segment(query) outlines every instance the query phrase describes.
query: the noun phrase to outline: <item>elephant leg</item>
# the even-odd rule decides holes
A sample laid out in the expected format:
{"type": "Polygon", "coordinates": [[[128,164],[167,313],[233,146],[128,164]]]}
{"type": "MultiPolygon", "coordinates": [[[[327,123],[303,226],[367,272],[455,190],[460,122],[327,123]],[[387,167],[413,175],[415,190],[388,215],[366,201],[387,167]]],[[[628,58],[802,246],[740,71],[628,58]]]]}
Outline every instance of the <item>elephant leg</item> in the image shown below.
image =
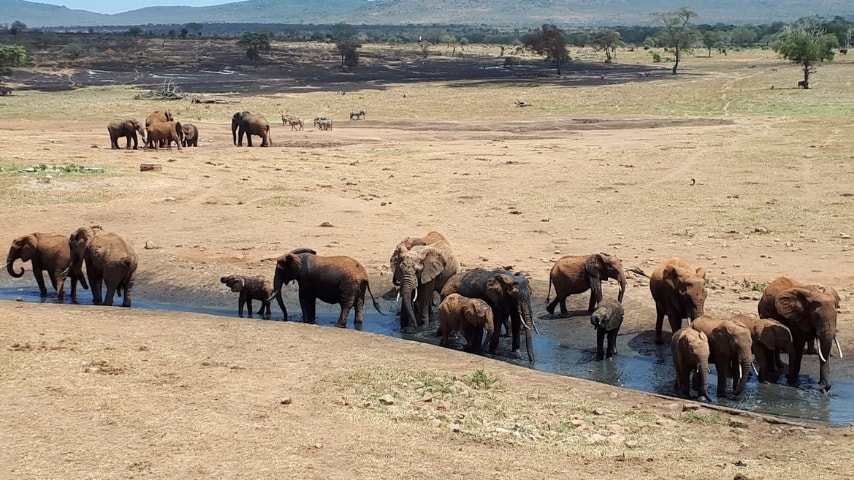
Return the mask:
{"type": "Polygon", "coordinates": [[[303,321],[303,322],[312,324],[316,323],[315,311],[316,305],[316,297],[313,295],[305,291],[301,287],[299,294],[299,299],[303,321]]]}
{"type": "Polygon", "coordinates": [[[510,316],[511,321],[512,347],[511,351],[515,353],[519,351],[521,347],[521,334],[522,320],[521,315],[517,312],[513,312],[510,316]]]}
{"type": "Polygon", "coordinates": [[[665,312],[664,308],[656,301],[656,312],[655,335],[655,344],[663,344],[662,331],[663,327],[663,323],[665,312]]]}
{"type": "Polygon", "coordinates": [[[433,285],[431,281],[430,283],[417,286],[417,293],[418,297],[415,303],[416,325],[418,327],[428,326],[430,322],[430,305],[432,302],[433,285]]]}
{"type": "Polygon", "coordinates": [[[568,310],[566,304],[568,296],[560,293],[556,292],[556,296],[554,300],[548,304],[546,308],[549,314],[554,314],[555,307],[558,305],[560,306],[560,311],[562,316],[566,316],[568,314],[568,310]]]}
{"type": "Polygon", "coordinates": [[[596,356],[596,360],[603,360],[605,357],[605,352],[604,347],[605,337],[606,333],[604,329],[599,328],[596,332],[597,351],[596,356]]]}
{"type": "MultiPolygon", "coordinates": [[[[363,323],[363,314],[365,299],[365,289],[363,289],[361,295],[356,298],[354,305],[354,323],[357,328],[360,328],[363,323]]],[[[345,327],[346,325],[346,317],[345,319],[345,327]]]]}
{"type": "Polygon", "coordinates": [[[718,397],[723,397],[726,393],[726,387],[728,379],[729,374],[729,370],[728,361],[721,361],[716,363],[716,367],[718,379],[717,386],[717,393],[718,397]]]}
{"type": "Polygon", "coordinates": [[[591,295],[589,300],[588,309],[588,313],[592,313],[594,312],[596,308],[598,303],[598,299],[596,297],[594,292],[591,292],[591,295]]]}
{"type": "Polygon", "coordinates": [[[546,307],[547,312],[550,314],[554,314],[554,311],[556,307],[560,300],[556,295],[555,299],[550,302],[546,307]]]}
{"type": "Polygon", "coordinates": [[[130,308],[132,303],[133,278],[129,278],[131,279],[126,280],[123,286],[121,287],[124,292],[124,298],[122,304],[122,308],[130,308]]]}
{"type": "Polygon", "coordinates": [[[55,271],[49,273],[50,279],[56,293],[56,299],[61,302],[64,298],[64,286],[66,279],[66,275],[63,274],[62,271],[55,271]]]}
{"type": "Polygon", "coordinates": [[[342,303],[340,312],[338,320],[335,326],[341,328],[346,328],[348,318],[351,307],[352,309],[352,304],[348,302],[349,303],[342,303]]]}
{"type": "Polygon", "coordinates": [[[102,305],[102,279],[99,275],[93,272],[91,274],[87,265],[87,276],[88,276],[93,299],[93,304],[98,305],[102,305]]]}
{"type": "Polygon", "coordinates": [[[803,339],[793,335],[794,345],[794,358],[789,358],[789,364],[788,366],[789,372],[787,376],[788,385],[796,387],[798,386],[800,381],[799,378],[804,351],[804,343],[803,339]]]}
{"type": "Polygon", "coordinates": [[[116,290],[116,286],[108,283],[107,287],[106,292],[103,303],[104,306],[112,306],[113,304],[114,297],[116,290]]]}
{"type": "Polygon", "coordinates": [[[494,309],[493,312],[495,323],[495,328],[492,336],[490,340],[489,351],[490,354],[495,354],[500,340],[500,325],[507,323],[508,319],[509,313],[505,312],[496,312],[494,309]]]}
{"type": "Polygon", "coordinates": [[[251,297],[247,296],[246,302],[247,312],[249,318],[253,318],[253,314],[252,299],[251,297]]]}
{"type": "Polygon", "coordinates": [[[33,266],[33,273],[39,288],[40,296],[45,298],[48,295],[46,285],[44,280],[42,268],[33,266]]]}
{"type": "MultiPolygon", "coordinates": [[[[238,306],[238,314],[239,318],[243,318],[244,316],[243,311],[244,313],[244,308],[246,301],[245,293],[241,292],[239,297],[238,306]]],[[[251,314],[251,309],[250,311],[250,316],[251,314]]]]}
{"type": "Polygon", "coordinates": [[[616,340],[617,334],[617,330],[611,330],[607,332],[607,344],[606,357],[610,357],[616,355],[617,355],[616,340]]]}

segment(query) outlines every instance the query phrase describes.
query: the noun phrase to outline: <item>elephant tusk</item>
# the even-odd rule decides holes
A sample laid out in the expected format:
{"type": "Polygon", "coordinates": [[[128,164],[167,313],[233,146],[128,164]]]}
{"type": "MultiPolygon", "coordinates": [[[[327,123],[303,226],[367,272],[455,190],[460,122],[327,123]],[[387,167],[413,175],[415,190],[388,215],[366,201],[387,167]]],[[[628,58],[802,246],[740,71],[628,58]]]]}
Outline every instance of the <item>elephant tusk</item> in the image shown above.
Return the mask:
{"type": "Polygon", "coordinates": [[[755,362],[754,362],[750,364],[752,365],[751,366],[755,376],[759,377],[759,373],[755,362]]]}
{"type": "Polygon", "coordinates": [[[821,351],[821,348],[818,348],[818,354],[822,363],[826,363],[827,361],[823,355],[821,351]]]}
{"type": "Polygon", "coordinates": [[[739,379],[743,378],[743,371],[741,365],[742,364],[739,364],[738,375],[739,379]]]}
{"type": "Polygon", "coordinates": [[[416,287],[415,291],[412,302],[416,302],[418,297],[418,290],[416,287]]]}
{"type": "Polygon", "coordinates": [[[400,300],[400,289],[398,289],[396,297],[396,302],[399,302],[400,300]]]}
{"type": "Polygon", "coordinates": [[[841,346],[838,340],[838,338],[835,338],[835,342],[840,356],[840,360],[843,359],[843,354],[841,348],[841,346]]]}

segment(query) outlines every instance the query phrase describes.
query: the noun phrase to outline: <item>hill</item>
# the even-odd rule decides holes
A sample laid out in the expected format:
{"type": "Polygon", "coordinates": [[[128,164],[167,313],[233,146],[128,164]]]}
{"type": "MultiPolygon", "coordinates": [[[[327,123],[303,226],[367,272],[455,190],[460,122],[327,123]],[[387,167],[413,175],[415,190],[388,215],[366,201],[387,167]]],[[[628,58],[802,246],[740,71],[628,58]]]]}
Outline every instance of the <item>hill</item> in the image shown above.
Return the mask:
{"type": "MultiPolygon", "coordinates": [[[[520,26],[537,25],[546,22],[562,25],[631,25],[648,23],[650,12],[676,10],[686,4],[680,0],[656,0],[643,2],[628,0],[534,0],[526,2],[511,0],[438,0],[427,2],[412,0],[333,0],[317,3],[294,0],[251,0],[208,7],[147,7],[113,15],[107,15],[22,0],[0,0],[0,6],[6,18],[23,22],[32,28],[74,26],[92,26],[203,23],[254,23],[331,24],[341,22],[356,24],[461,24],[520,26]]],[[[854,17],[854,4],[844,0],[779,0],[723,0],[710,5],[690,6],[699,14],[697,21],[703,23],[761,24],[776,21],[789,21],[808,15],[854,17]]]]}

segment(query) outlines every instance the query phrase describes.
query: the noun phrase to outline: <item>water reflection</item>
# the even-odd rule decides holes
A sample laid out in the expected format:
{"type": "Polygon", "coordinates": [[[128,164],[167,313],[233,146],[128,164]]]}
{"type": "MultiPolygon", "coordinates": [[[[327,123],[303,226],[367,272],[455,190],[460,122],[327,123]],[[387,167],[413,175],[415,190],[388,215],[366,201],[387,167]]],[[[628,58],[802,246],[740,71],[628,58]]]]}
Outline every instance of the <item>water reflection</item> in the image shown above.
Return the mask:
{"type": "MultiPolygon", "coordinates": [[[[534,369],[662,395],[674,396],[674,374],[669,345],[655,345],[653,330],[622,331],[617,340],[618,356],[601,361],[595,360],[595,332],[584,316],[565,319],[540,318],[538,322],[540,333],[533,338],[537,359],[534,369]]],[[[803,364],[800,388],[787,387],[783,374],[778,378],[777,383],[759,384],[754,377],[749,380],[745,393],[737,398],[716,398],[715,391],[717,377],[712,366],[709,392],[713,403],[734,408],[793,418],[837,424],[854,424],[854,381],[854,368],[836,357],[833,361],[834,386],[830,394],[826,394],[817,387],[818,365],[817,357],[809,356],[803,364]]],[[[364,315],[363,331],[438,345],[439,341],[433,329],[402,335],[399,328],[399,321],[393,314],[381,315],[368,311],[364,315]]],[[[213,308],[152,302],[136,297],[133,308],[199,313],[221,316],[236,317],[236,308],[213,308]]],[[[19,300],[27,302],[58,303],[53,297],[40,298],[38,288],[0,287],[0,300],[19,300]]],[[[524,350],[517,355],[509,353],[509,339],[504,339],[495,357],[531,369],[524,350]]],[[[322,309],[319,302],[317,324],[334,328],[337,317],[336,307],[322,309]]],[[[85,291],[79,299],[82,304],[91,303],[91,296],[85,291]]],[[[347,327],[353,329],[352,315],[347,327]]],[[[63,303],[72,303],[67,294],[63,303]]]]}

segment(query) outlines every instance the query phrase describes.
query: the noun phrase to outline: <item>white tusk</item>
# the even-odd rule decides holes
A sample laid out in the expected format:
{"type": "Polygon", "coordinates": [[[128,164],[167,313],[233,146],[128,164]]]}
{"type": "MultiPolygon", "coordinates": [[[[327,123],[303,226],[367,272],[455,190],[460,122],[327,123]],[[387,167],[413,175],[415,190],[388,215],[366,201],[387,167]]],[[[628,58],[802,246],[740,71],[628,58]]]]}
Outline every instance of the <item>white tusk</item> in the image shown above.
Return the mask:
{"type": "Polygon", "coordinates": [[[415,289],[415,291],[412,302],[416,302],[418,297],[418,289],[415,289]]]}
{"type": "Polygon", "coordinates": [[[740,363],[739,366],[739,378],[740,380],[743,376],[743,371],[740,363]]]}
{"type": "Polygon", "coordinates": [[[751,364],[754,374],[754,375],[758,377],[759,375],[758,369],[757,368],[755,362],[751,364]]]}
{"type": "Polygon", "coordinates": [[[837,346],[838,351],[840,356],[840,359],[843,359],[843,354],[841,348],[841,346],[838,340],[838,338],[835,338],[835,342],[837,346]]]}
{"type": "Polygon", "coordinates": [[[823,355],[821,351],[821,348],[818,348],[818,354],[822,363],[826,363],[827,361],[823,355]]]}
{"type": "Polygon", "coordinates": [[[399,288],[396,296],[396,302],[399,302],[400,300],[400,290],[399,288]]]}

